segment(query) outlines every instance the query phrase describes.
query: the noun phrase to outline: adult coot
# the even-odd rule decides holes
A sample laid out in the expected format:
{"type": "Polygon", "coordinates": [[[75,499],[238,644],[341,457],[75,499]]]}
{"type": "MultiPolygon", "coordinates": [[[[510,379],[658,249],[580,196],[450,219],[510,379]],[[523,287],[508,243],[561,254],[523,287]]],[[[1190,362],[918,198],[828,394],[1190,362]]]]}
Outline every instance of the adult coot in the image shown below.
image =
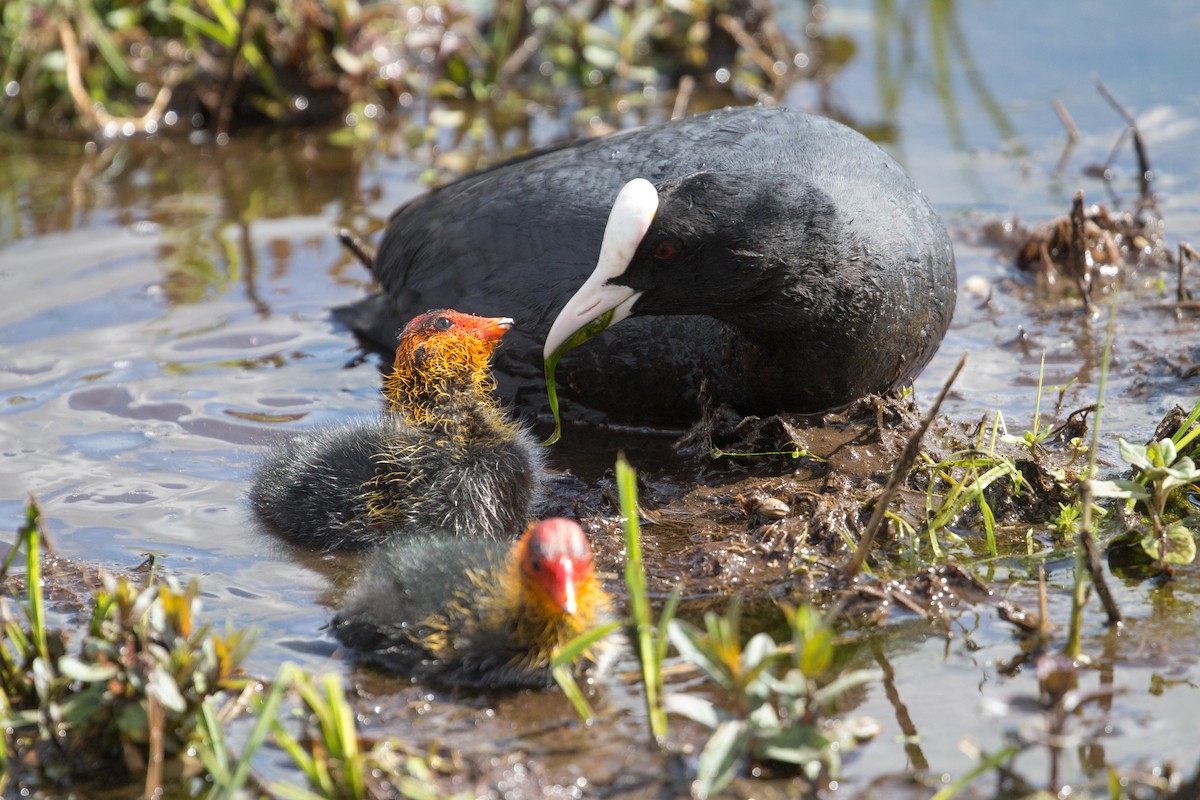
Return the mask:
{"type": "Polygon", "coordinates": [[[294,544],[328,550],[363,548],[395,535],[438,529],[458,535],[484,535],[507,539],[518,535],[531,517],[543,476],[543,455],[524,428],[510,420],[491,394],[490,356],[513,322],[508,318],[484,318],[447,310],[431,310],[411,320],[401,333],[393,370],[384,387],[389,409],[375,419],[304,433],[276,450],[256,473],[249,499],[255,511],[272,531],[294,544]]]}
{"type": "MultiPolygon", "coordinates": [[[[336,636],[368,661],[423,682],[482,689],[544,688],[553,684],[550,660],[560,647],[585,630],[608,621],[611,600],[594,577],[590,544],[579,525],[567,519],[552,519],[533,524],[515,544],[437,535],[399,541],[384,548],[349,594],[333,623],[336,636]]],[[[602,657],[603,645],[584,656],[578,666],[583,669],[602,657]]]]}
{"type": "Polygon", "coordinates": [[[821,411],[911,380],[932,357],[950,321],[957,292],[954,259],[945,227],[925,197],[892,159],[862,135],[831,120],[781,108],[732,108],[538,152],[453,182],[409,203],[394,213],[372,266],[383,292],[351,309],[343,318],[367,337],[384,343],[395,319],[423,306],[449,304],[463,309],[510,308],[519,327],[495,362],[500,397],[530,412],[544,410],[543,347],[554,320],[594,271],[610,207],[626,182],[642,177],[657,187],[657,213],[625,270],[606,279],[637,294],[623,309],[630,319],[567,355],[557,369],[565,415],[639,424],[686,424],[697,417],[699,387],[744,413],[821,411]]]}

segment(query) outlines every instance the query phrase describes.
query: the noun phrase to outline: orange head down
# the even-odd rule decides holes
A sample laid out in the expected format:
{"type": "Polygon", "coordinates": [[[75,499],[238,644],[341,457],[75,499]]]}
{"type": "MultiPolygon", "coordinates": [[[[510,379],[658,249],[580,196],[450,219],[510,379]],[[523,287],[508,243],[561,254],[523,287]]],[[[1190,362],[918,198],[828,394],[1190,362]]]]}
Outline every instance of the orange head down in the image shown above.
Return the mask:
{"type": "Polygon", "coordinates": [[[491,355],[513,323],[511,317],[487,318],[445,309],[435,309],[415,317],[402,330],[395,357],[393,372],[385,379],[384,388],[390,411],[403,413],[413,421],[421,424],[437,421],[434,407],[455,395],[469,395],[478,402],[489,402],[494,383],[488,367],[491,355]]]}
{"type": "Polygon", "coordinates": [[[607,609],[608,597],[596,580],[593,568],[592,552],[588,539],[578,524],[570,520],[558,518],[541,521],[531,525],[514,547],[513,554],[518,567],[522,602],[526,615],[546,625],[564,627],[578,633],[590,626],[593,620],[607,609]]]}

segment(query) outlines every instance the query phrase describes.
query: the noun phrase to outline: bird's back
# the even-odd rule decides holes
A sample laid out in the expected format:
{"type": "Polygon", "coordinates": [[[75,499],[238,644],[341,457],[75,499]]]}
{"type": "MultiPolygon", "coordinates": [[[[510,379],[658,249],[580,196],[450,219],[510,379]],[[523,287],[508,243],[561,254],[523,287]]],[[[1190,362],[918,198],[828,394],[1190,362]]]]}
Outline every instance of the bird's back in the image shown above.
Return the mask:
{"type": "MultiPolygon", "coordinates": [[[[874,240],[873,249],[899,248],[898,260],[929,268],[926,250],[948,259],[949,245],[939,219],[900,167],[866,138],[831,120],[786,109],[757,107],[728,109],[548,149],[457,180],[408,203],[394,214],[377,254],[374,270],[384,292],[342,316],[361,333],[382,343],[404,315],[423,308],[449,305],[471,313],[512,315],[516,323],[494,361],[499,397],[528,411],[545,411],[541,348],[554,317],[594,268],[611,204],[622,186],[636,176],[656,183],[702,171],[732,171],[752,183],[756,174],[783,175],[845,200],[849,214],[857,215],[858,234],[874,240]]],[[[566,356],[559,368],[560,385],[581,387],[574,400],[601,399],[607,417],[649,424],[679,424],[693,418],[697,390],[711,366],[722,360],[721,324],[708,316],[634,316],[566,356]]],[[[954,288],[952,260],[947,281],[945,264],[933,264],[943,297],[954,288]]],[[[568,415],[581,409],[569,401],[563,405],[568,415]]]]}

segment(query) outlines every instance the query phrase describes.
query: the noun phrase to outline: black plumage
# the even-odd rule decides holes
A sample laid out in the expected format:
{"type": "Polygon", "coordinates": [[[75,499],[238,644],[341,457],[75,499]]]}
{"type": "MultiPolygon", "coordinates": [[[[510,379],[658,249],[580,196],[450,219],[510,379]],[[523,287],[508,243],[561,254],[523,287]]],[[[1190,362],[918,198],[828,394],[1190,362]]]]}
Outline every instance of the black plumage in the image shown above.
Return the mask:
{"type": "MultiPolygon", "coordinates": [[[[611,600],[593,575],[591,550],[583,531],[572,520],[554,519],[532,525],[517,543],[508,543],[435,534],[395,542],[381,549],[346,598],[333,624],[334,633],[363,660],[422,682],[477,689],[545,688],[554,684],[550,661],[557,649],[585,630],[609,621],[611,600]]],[[[585,655],[575,667],[583,671],[615,654],[614,646],[601,644],[585,655]]]]}
{"type": "Polygon", "coordinates": [[[344,320],[378,342],[398,317],[428,305],[451,304],[468,311],[503,306],[519,325],[494,364],[501,398],[530,414],[545,411],[542,347],[554,318],[594,269],[612,199],[630,178],[645,177],[660,189],[660,210],[621,281],[642,291],[628,319],[565,356],[557,372],[566,416],[643,424],[686,424],[696,419],[699,387],[744,413],[823,410],[910,381],[931,358],[952,318],[956,289],[954,258],[944,225],[919,189],[895,162],[865,137],[831,120],[780,108],[736,108],[552,148],[457,180],[405,205],[393,215],[372,267],[384,291],[343,312],[344,320]]]}
{"type": "Polygon", "coordinates": [[[480,318],[437,309],[419,317],[407,327],[397,350],[395,370],[384,388],[390,409],[368,420],[301,433],[275,450],[257,470],[249,497],[253,509],[270,530],[293,544],[324,550],[356,549],[374,545],[394,536],[438,530],[453,534],[511,539],[523,530],[541,493],[545,456],[526,429],[509,418],[490,395],[489,356],[512,320],[480,318]],[[449,320],[456,321],[443,330],[432,326],[449,320]]]}

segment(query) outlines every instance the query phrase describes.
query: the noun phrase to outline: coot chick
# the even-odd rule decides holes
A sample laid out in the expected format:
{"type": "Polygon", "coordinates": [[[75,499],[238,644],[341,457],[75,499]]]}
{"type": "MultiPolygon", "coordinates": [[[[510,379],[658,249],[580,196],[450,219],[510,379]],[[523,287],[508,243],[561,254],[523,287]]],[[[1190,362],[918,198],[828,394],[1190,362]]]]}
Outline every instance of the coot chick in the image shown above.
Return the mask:
{"type": "Polygon", "coordinates": [[[544,413],[543,349],[553,321],[594,271],[609,211],[623,185],[642,177],[658,189],[657,212],[623,272],[606,276],[606,282],[633,290],[628,320],[566,356],[557,369],[565,415],[595,421],[683,426],[697,419],[699,387],[743,413],[810,412],[833,408],[911,380],[932,357],[951,319],[956,293],[954,258],[944,223],[904,171],[875,144],[840,123],[785,108],[732,108],[541,151],[448,184],[403,206],[393,216],[371,267],[384,291],[345,311],[341,317],[368,338],[384,342],[393,320],[417,307],[446,304],[467,310],[504,306],[519,324],[494,363],[500,398],[528,413],[544,413]]]}
{"type": "MultiPolygon", "coordinates": [[[[517,542],[509,544],[486,540],[436,535],[398,541],[383,549],[346,599],[332,628],[343,643],[357,650],[362,659],[424,683],[487,690],[548,687],[554,683],[549,662],[557,650],[584,630],[609,621],[611,599],[594,576],[590,544],[578,523],[563,519],[551,519],[532,524],[517,542]]],[[[581,670],[603,660],[605,649],[602,642],[576,666],[581,670]]]]}
{"type": "Polygon", "coordinates": [[[439,308],[412,319],[401,333],[393,371],[383,386],[389,409],[376,418],[304,433],[276,450],[257,472],[250,495],[251,506],[270,529],[289,542],[326,551],[364,548],[398,535],[442,529],[454,535],[485,535],[508,540],[523,531],[540,492],[544,456],[525,429],[509,419],[490,392],[493,385],[488,366],[491,355],[513,322],[508,318],[483,318],[439,308]]]}

